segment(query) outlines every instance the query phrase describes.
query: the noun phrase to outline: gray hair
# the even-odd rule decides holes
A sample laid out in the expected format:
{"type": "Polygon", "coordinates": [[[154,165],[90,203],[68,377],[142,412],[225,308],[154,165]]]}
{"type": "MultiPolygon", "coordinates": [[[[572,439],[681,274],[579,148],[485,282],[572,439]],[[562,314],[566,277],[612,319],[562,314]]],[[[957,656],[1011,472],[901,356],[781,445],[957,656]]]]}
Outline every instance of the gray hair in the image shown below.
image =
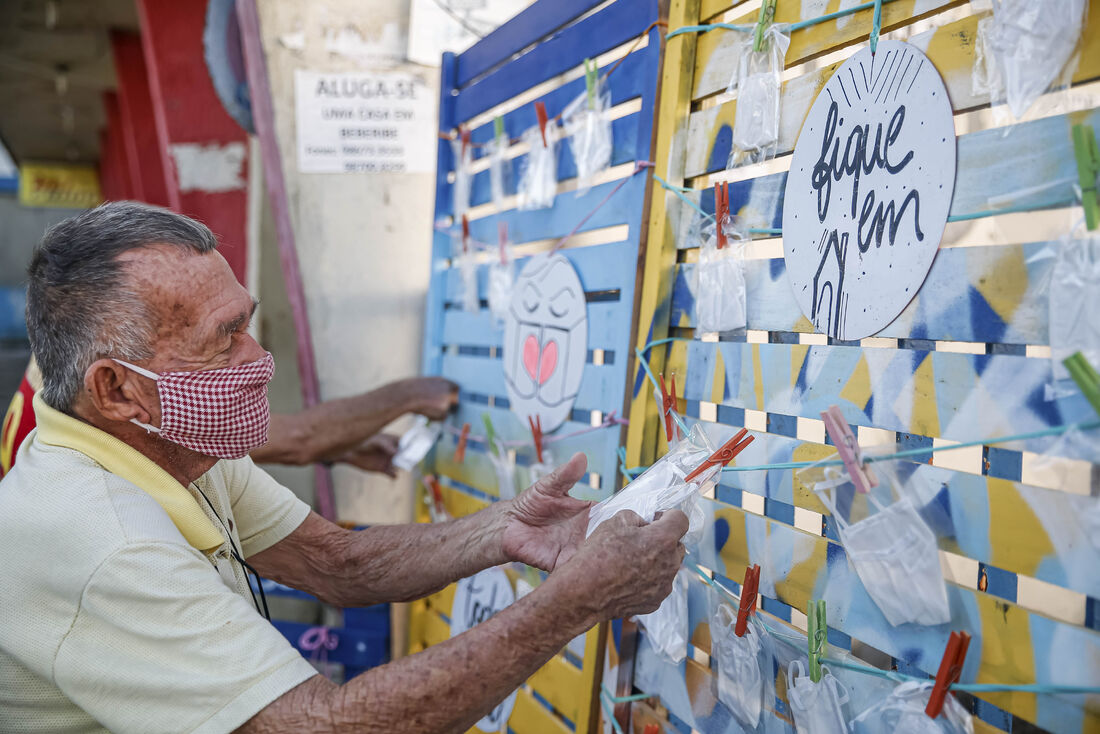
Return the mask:
{"type": "Polygon", "coordinates": [[[157,318],[141,295],[135,292],[118,257],[126,252],[155,244],[170,244],[198,254],[214,251],[218,241],[204,224],[171,211],[134,202],[110,202],[63,221],[48,229],[34,254],[28,272],[26,319],[32,352],[43,377],[43,400],[56,409],[71,413],[75,399],[83,387],[86,370],[98,359],[112,357],[139,362],[151,358],[157,318]]]}

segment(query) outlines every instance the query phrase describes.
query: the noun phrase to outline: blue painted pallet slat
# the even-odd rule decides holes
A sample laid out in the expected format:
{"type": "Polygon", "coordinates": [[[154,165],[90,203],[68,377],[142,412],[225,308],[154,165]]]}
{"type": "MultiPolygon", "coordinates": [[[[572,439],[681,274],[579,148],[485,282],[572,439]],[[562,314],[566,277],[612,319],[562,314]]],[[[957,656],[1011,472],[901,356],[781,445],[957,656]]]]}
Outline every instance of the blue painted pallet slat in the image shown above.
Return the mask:
{"type": "Polygon", "coordinates": [[[499,65],[574,19],[600,4],[604,0],[558,0],[552,3],[534,3],[517,15],[503,24],[458,57],[456,84],[464,87],[472,80],[499,65]]]}
{"type": "MultiPolygon", "coordinates": [[[[447,309],[444,316],[442,344],[477,347],[502,347],[503,331],[492,326],[488,311],[484,309],[476,313],[462,311],[458,309],[447,309]]],[[[615,303],[588,303],[588,349],[611,349],[618,354],[623,353],[629,344],[622,334],[622,321],[630,318],[632,307],[630,303],[619,302],[615,303]]]]}
{"type": "Polygon", "coordinates": [[[579,65],[586,58],[594,58],[641,34],[656,16],[656,0],[636,0],[632,2],[616,2],[570,26],[498,70],[461,89],[456,99],[456,122],[468,120],[538,84],[579,65]]]}

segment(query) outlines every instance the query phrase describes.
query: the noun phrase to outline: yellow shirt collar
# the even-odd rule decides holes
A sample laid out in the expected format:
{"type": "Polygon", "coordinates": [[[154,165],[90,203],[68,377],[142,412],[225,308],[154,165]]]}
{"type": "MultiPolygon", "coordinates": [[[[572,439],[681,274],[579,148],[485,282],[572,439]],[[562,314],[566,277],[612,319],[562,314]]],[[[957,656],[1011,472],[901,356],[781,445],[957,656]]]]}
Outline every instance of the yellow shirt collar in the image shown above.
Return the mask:
{"type": "Polygon", "coordinates": [[[127,480],[146,492],[161,506],[190,545],[204,551],[219,547],[224,543],[224,539],[193,497],[180,483],[154,462],[137,450],[98,428],[53,409],[36,392],[33,403],[37,427],[37,440],[46,444],[73,449],[89,457],[109,472],[127,480]]]}

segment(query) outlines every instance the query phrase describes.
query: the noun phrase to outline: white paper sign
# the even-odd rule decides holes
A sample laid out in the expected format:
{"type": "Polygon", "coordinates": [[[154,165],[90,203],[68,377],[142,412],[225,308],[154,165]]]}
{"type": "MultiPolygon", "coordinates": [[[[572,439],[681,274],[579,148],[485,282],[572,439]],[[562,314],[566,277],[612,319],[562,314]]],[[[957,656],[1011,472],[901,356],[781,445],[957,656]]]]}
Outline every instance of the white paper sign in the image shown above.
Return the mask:
{"type": "Polygon", "coordinates": [[[329,73],[296,70],[295,77],[298,165],[300,173],[368,172],[373,173],[421,173],[434,171],[437,133],[435,93],[425,79],[417,74],[401,71],[369,71],[345,73],[329,73]]]}
{"type": "Polygon", "coordinates": [[[570,261],[560,254],[540,254],[529,260],[515,281],[510,308],[506,317],[502,361],[511,409],[527,424],[529,417],[539,417],[544,434],[553,431],[569,418],[580,386],[587,355],[587,315],[585,294],[578,276],[570,261]]]}
{"type": "Polygon", "coordinates": [[[956,165],[956,145],[951,106],[941,78],[933,64],[915,47],[898,41],[881,41],[874,56],[867,47],[847,60],[819,93],[804,123],[793,154],[786,186],[782,227],[786,267],[797,302],[818,331],[842,340],[853,340],[872,335],[890,324],[905,308],[921,286],[937,252],[952,199],[956,165]]]}
{"type": "MultiPolygon", "coordinates": [[[[451,613],[451,637],[455,637],[488,619],[514,602],[516,597],[508,578],[501,568],[493,567],[457,582],[451,613]]],[[[475,727],[484,732],[505,732],[517,696],[514,691],[477,723],[475,727]]]]}

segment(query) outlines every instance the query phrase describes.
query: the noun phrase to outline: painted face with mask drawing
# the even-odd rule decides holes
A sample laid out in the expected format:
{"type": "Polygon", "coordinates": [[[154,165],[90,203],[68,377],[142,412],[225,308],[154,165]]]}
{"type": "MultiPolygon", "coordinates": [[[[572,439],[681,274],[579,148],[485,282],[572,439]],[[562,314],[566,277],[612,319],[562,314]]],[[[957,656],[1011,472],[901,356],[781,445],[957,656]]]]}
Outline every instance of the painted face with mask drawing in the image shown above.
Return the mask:
{"type": "Polygon", "coordinates": [[[528,261],[516,281],[505,326],[503,361],[507,390],[512,409],[526,424],[528,417],[540,417],[543,432],[553,431],[569,418],[580,386],[587,353],[587,317],[585,295],[577,274],[570,262],[561,254],[541,254],[528,261]]]}

